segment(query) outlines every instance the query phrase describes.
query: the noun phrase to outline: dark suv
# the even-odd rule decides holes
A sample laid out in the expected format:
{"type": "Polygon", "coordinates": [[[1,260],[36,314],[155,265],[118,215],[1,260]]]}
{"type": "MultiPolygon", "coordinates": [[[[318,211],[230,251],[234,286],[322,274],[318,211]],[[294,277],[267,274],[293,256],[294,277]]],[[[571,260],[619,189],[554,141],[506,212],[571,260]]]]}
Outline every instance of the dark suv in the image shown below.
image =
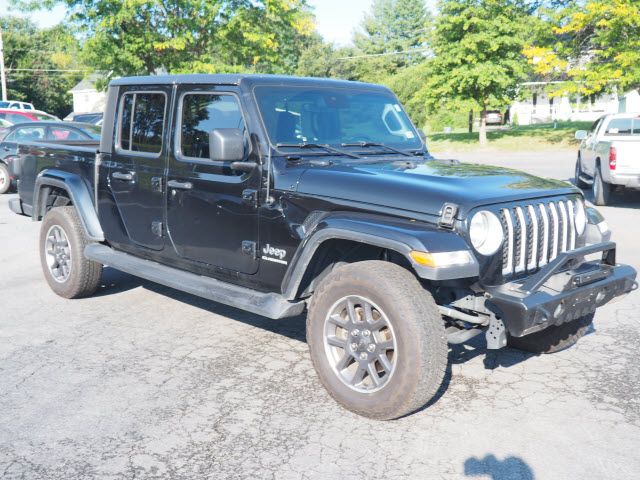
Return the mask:
{"type": "Polygon", "coordinates": [[[396,97],[385,87],[344,81],[244,75],[184,75],[117,79],[110,84],[101,140],[90,147],[34,142],[19,147],[24,174],[11,208],[41,221],[40,251],[45,278],[54,291],[67,299],[91,295],[99,285],[103,265],[274,319],[307,313],[307,338],[313,363],[322,383],[336,400],[355,413],[386,420],[407,414],[427,404],[441,385],[447,364],[447,343],[461,343],[484,332],[489,348],[512,346],[538,352],[553,352],[571,345],[586,332],[596,308],[636,287],[634,269],[616,262],[616,250],[597,211],[586,208],[581,191],[564,182],[542,179],[515,170],[433,159],[396,97]]]}

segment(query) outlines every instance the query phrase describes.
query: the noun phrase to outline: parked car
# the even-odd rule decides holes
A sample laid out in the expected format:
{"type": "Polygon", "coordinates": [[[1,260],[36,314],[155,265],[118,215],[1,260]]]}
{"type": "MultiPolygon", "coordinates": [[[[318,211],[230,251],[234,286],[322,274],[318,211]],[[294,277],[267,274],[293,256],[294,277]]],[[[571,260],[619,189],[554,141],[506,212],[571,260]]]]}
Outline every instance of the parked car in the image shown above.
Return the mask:
{"type": "Polygon", "coordinates": [[[35,110],[33,104],[25,102],[9,100],[10,101],[0,101],[0,109],[7,109],[28,110],[35,110]]]}
{"type": "Polygon", "coordinates": [[[84,123],[88,123],[96,125],[101,125],[103,117],[103,112],[91,113],[78,113],[74,112],[64,118],[64,121],[80,122],[84,123]]]}
{"type": "Polygon", "coordinates": [[[8,202],[12,210],[42,221],[38,250],[45,278],[54,292],[67,299],[92,295],[100,284],[103,264],[165,285],[274,319],[299,315],[307,309],[307,338],[311,359],[322,384],[341,405],[361,415],[383,420],[400,417],[423,407],[439,390],[447,369],[448,347],[483,333],[491,350],[508,346],[548,354],[571,346],[588,331],[596,308],[636,288],[635,269],[616,261],[616,248],[595,209],[587,210],[581,191],[566,182],[543,179],[509,169],[433,159],[396,97],[386,87],[347,81],[256,75],[180,75],[121,78],[110,83],[100,148],[26,143],[18,147],[23,170],[18,197],[8,202]]]}
{"type": "Polygon", "coordinates": [[[581,188],[593,187],[594,204],[599,205],[608,205],[611,201],[611,193],[614,188],[640,190],[640,114],[608,114],[596,120],[588,131],[582,130],[576,132],[575,138],[581,141],[578,152],[575,171],[575,184],[581,188]]]}
{"type": "Polygon", "coordinates": [[[33,111],[25,111],[6,109],[0,109],[0,120],[6,120],[14,124],[36,121],[60,121],[59,118],[49,114],[48,113],[35,110],[33,111]]]}
{"type": "Polygon", "coordinates": [[[11,187],[16,185],[20,176],[20,165],[18,159],[18,145],[25,142],[42,141],[52,143],[63,142],[68,143],[73,142],[77,144],[89,143],[93,144],[100,139],[100,128],[90,124],[53,122],[28,122],[14,125],[8,128],[6,134],[0,143],[0,194],[6,193],[11,187]]]}
{"type": "Polygon", "coordinates": [[[502,125],[503,121],[503,117],[501,112],[498,110],[487,110],[485,116],[485,120],[487,125],[502,125]]]}

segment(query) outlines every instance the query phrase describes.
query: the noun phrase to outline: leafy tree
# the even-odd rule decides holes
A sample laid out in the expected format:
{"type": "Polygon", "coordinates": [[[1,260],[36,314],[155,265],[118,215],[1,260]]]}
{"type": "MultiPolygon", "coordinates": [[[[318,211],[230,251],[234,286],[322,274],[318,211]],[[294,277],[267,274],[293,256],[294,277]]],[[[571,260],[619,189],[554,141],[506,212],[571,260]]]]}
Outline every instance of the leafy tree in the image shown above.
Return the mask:
{"type": "Polygon", "coordinates": [[[481,116],[479,140],[481,144],[486,144],[486,123],[485,114],[488,107],[502,106],[515,96],[517,85],[528,73],[528,64],[523,49],[530,33],[532,18],[528,14],[527,3],[521,0],[440,0],[439,10],[433,47],[435,55],[432,72],[427,80],[429,101],[433,109],[453,101],[472,101],[480,108],[481,116]]]}
{"type": "Polygon", "coordinates": [[[78,59],[79,44],[63,25],[41,30],[28,20],[15,17],[0,17],[0,25],[3,31],[5,62],[8,72],[8,98],[32,102],[37,108],[54,114],[60,117],[65,116],[71,109],[71,96],[68,91],[84,76],[79,72],[65,72],[61,70],[78,70],[83,68],[78,59]]]}
{"type": "Polygon", "coordinates": [[[593,94],[612,89],[615,85],[624,90],[640,87],[640,3],[636,0],[589,0],[580,3],[574,2],[566,4],[551,15],[553,26],[548,35],[531,43],[526,52],[538,74],[567,82],[557,86],[555,94],[568,93],[593,94]]]}
{"type": "MultiPolygon", "coordinates": [[[[359,52],[371,55],[399,52],[415,49],[425,49],[428,45],[430,37],[432,22],[432,17],[423,0],[374,0],[371,10],[364,18],[361,26],[361,30],[355,33],[353,40],[359,52]]],[[[388,73],[392,73],[405,66],[419,63],[425,59],[425,52],[420,53],[383,56],[378,58],[372,57],[367,60],[372,64],[371,70],[379,72],[381,68],[388,73]]]]}
{"type": "Polygon", "coordinates": [[[194,71],[204,72],[250,70],[261,72],[290,72],[295,70],[299,53],[314,32],[314,21],[304,0],[47,0],[43,1],[25,0],[12,0],[23,8],[51,7],[57,4],[66,5],[71,15],[70,20],[86,38],[84,52],[88,63],[99,69],[110,70],[119,75],[151,73],[164,70],[171,72],[194,71]]]}

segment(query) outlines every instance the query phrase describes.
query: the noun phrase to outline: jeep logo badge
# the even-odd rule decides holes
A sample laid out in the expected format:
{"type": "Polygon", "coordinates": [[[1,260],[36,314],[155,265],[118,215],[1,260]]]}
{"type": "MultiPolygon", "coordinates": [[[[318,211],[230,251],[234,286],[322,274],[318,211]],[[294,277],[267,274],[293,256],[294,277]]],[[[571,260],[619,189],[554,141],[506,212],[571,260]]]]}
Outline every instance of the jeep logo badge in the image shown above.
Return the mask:
{"type": "Polygon", "coordinates": [[[270,245],[271,244],[266,244],[262,250],[262,259],[286,265],[288,263],[284,259],[287,253],[284,249],[277,248],[270,245]]]}

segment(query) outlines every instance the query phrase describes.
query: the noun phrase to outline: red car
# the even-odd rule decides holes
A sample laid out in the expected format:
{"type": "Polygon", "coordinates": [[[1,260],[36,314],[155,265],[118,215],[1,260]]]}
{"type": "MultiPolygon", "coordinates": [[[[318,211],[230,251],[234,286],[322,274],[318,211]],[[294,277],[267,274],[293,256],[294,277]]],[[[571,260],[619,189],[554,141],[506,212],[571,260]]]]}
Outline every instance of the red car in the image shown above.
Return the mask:
{"type": "Polygon", "coordinates": [[[6,120],[11,123],[14,124],[24,123],[34,121],[61,121],[56,117],[41,111],[25,111],[13,109],[0,109],[0,120],[6,120]]]}

